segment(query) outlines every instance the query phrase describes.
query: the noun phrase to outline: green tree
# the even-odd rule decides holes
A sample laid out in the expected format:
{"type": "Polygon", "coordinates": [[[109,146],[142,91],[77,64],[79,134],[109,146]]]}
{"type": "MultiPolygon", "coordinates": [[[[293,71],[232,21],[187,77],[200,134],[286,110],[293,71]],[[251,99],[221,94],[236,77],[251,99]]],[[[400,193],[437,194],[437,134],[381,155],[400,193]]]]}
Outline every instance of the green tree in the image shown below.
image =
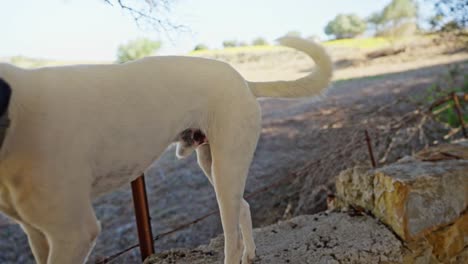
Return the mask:
{"type": "Polygon", "coordinates": [[[222,44],[224,48],[234,47],[238,46],[238,44],[236,40],[224,40],[222,44]]]}
{"type": "Polygon", "coordinates": [[[132,40],[125,44],[118,47],[117,56],[117,62],[122,63],[138,59],[154,54],[161,46],[161,42],[157,41],[153,41],[145,38],[139,38],[141,39],[132,40]]]}
{"type": "Polygon", "coordinates": [[[392,28],[396,27],[404,22],[413,21],[417,18],[418,6],[414,0],[392,0],[383,10],[382,14],[382,18],[385,23],[390,23],[392,28]]]}
{"type": "Polygon", "coordinates": [[[440,14],[436,14],[429,18],[429,21],[428,21],[431,26],[432,31],[433,30],[436,30],[441,24],[444,19],[444,16],[440,14]]]}
{"type": "Polygon", "coordinates": [[[198,44],[194,47],[194,51],[204,50],[208,50],[209,49],[207,45],[203,44],[198,44]]]}
{"type": "Polygon", "coordinates": [[[384,19],[382,13],[383,12],[374,12],[366,19],[368,24],[372,26],[373,27],[376,34],[380,32],[381,31],[384,24],[384,19]]]}
{"type": "Polygon", "coordinates": [[[361,34],[365,31],[367,26],[365,21],[356,15],[354,14],[338,14],[333,20],[329,22],[325,28],[325,33],[328,35],[334,35],[337,39],[346,38],[351,38],[355,37],[360,34],[361,34]]]}
{"type": "Polygon", "coordinates": [[[268,42],[263,38],[261,37],[257,37],[259,38],[255,38],[252,42],[252,45],[255,46],[259,46],[268,45],[268,42]]]}
{"type": "Polygon", "coordinates": [[[451,21],[446,23],[440,28],[441,31],[446,32],[453,32],[457,31],[462,30],[462,27],[455,21],[451,21]]]}
{"type": "Polygon", "coordinates": [[[430,21],[435,23],[434,27],[435,26],[442,27],[445,23],[455,22],[459,28],[468,28],[468,1],[464,0],[425,0],[428,2],[432,2],[436,13],[436,17],[439,16],[437,21],[430,21]]]}
{"type": "Polygon", "coordinates": [[[418,29],[416,21],[417,21],[418,6],[415,0],[392,0],[382,11],[383,28],[377,34],[382,35],[389,37],[390,39],[394,39],[399,36],[406,35],[414,34],[418,29]]]}

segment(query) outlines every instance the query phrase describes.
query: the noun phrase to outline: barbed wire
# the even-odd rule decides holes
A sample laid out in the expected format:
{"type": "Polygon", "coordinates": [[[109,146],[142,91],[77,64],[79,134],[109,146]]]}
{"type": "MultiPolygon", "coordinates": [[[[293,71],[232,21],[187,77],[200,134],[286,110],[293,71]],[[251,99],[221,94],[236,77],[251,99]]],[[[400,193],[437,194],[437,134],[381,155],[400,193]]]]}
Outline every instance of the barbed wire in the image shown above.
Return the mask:
{"type": "MultiPolygon", "coordinates": [[[[187,228],[197,223],[202,221],[215,214],[219,213],[219,209],[215,209],[206,214],[191,221],[180,225],[173,229],[156,235],[153,239],[154,242],[162,238],[182,230],[187,228]]],[[[292,173],[278,180],[273,183],[259,189],[245,196],[245,200],[246,199],[252,198],[260,194],[268,191],[282,184],[297,174],[292,173]]],[[[103,264],[110,263],[119,257],[133,249],[137,248],[140,245],[137,243],[124,249],[114,254],[96,262],[96,264],[103,264]]]]}

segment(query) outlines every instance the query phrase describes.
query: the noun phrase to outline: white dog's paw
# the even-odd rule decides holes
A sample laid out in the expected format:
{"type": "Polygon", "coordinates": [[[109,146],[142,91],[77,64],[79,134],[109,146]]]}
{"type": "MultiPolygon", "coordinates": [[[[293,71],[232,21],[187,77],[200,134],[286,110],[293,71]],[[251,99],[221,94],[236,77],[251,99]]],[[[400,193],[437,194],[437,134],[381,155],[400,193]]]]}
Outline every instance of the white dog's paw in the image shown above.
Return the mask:
{"type": "Polygon", "coordinates": [[[252,264],[254,262],[255,256],[255,250],[249,252],[245,251],[243,252],[242,261],[241,263],[244,264],[252,264]]]}

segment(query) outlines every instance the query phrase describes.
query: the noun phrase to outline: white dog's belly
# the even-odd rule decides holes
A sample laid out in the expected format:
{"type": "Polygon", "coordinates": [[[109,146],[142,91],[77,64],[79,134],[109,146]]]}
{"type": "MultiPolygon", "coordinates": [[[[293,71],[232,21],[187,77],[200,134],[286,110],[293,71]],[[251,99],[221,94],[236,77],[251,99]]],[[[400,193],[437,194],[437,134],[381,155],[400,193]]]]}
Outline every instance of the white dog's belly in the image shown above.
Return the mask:
{"type": "Polygon", "coordinates": [[[147,140],[146,144],[134,140],[135,144],[133,146],[129,145],[125,151],[115,148],[99,151],[95,153],[93,161],[89,162],[92,164],[90,169],[92,176],[91,189],[93,198],[112,191],[119,188],[127,186],[132,181],[143,174],[155,160],[157,160],[166,148],[167,144],[154,138],[152,142],[151,138],[147,140]],[[108,155],[104,155],[107,151],[108,155]]]}
{"type": "Polygon", "coordinates": [[[130,164],[125,166],[112,168],[107,172],[99,172],[93,173],[92,190],[92,196],[96,197],[114,190],[124,186],[128,184],[128,182],[134,179],[139,176],[142,172],[140,164],[130,164]]]}

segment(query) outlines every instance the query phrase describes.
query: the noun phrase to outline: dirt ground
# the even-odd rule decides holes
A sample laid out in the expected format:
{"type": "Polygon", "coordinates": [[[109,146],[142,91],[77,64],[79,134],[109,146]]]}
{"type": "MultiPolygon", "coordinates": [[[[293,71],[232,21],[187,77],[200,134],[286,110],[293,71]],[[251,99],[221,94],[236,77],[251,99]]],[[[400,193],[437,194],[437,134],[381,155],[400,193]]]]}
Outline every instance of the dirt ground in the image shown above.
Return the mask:
{"type": "MultiPolygon", "coordinates": [[[[256,195],[250,199],[254,227],[260,227],[299,215],[315,213],[324,209],[326,195],[333,191],[333,178],[341,170],[360,163],[370,163],[364,138],[364,129],[369,131],[378,165],[390,162],[424,147],[444,140],[443,136],[448,133],[448,128],[436,122],[422,110],[425,106],[421,102],[430,86],[445,76],[450,65],[459,64],[459,71],[466,75],[468,71],[468,52],[445,46],[426,44],[420,48],[412,47],[402,54],[368,60],[360,50],[330,49],[336,64],[335,82],[324,99],[281,100],[261,99],[263,122],[262,133],[250,171],[245,195],[256,195]],[[268,191],[256,193],[261,188],[285,178],[268,191]]],[[[208,213],[217,208],[214,192],[198,167],[194,156],[180,161],[175,158],[174,148],[170,147],[166,153],[148,170],[146,178],[154,235],[160,234],[208,213]]],[[[89,263],[115,253],[137,242],[130,188],[126,188],[99,198],[94,204],[98,217],[101,221],[103,230],[91,255],[89,263]]],[[[247,54],[221,58],[230,61],[248,80],[294,79],[312,70],[312,63],[301,54],[286,51],[275,54],[247,54]]],[[[197,224],[168,236],[161,237],[155,244],[157,251],[178,247],[189,248],[208,243],[210,239],[222,232],[219,216],[215,214],[197,224]]],[[[0,263],[33,263],[26,238],[19,227],[0,215],[0,263]]],[[[134,250],[116,259],[114,263],[136,263],[140,262],[138,250],[134,250]]],[[[451,138],[462,136],[458,133],[451,138]]]]}

